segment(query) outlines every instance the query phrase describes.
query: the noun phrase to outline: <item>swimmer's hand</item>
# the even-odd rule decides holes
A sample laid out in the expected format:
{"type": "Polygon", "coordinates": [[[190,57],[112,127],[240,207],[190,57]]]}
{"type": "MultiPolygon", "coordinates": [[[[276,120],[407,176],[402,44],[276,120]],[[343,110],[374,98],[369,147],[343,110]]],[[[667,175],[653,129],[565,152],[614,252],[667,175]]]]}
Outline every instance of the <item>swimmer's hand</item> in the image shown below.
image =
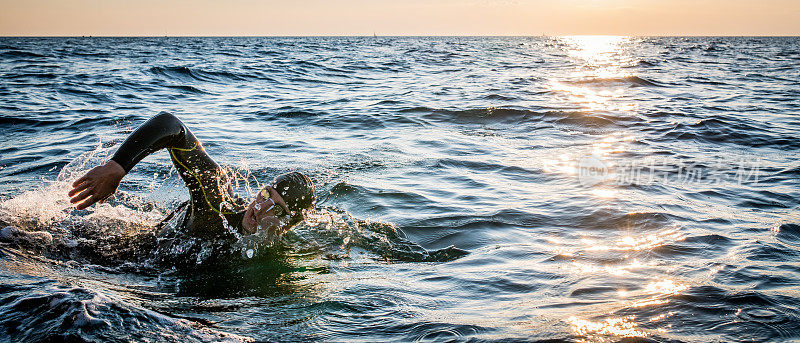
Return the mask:
{"type": "Polygon", "coordinates": [[[72,184],[73,189],[67,194],[71,198],[70,202],[74,204],[79,203],[76,207],[79,210],[84,209],[99,201],[101,203],[115,192],[122,179],[126,174],[124,168],[116,162],[112,160],[104,165],[96,167],[91,170],[72,184]]]}

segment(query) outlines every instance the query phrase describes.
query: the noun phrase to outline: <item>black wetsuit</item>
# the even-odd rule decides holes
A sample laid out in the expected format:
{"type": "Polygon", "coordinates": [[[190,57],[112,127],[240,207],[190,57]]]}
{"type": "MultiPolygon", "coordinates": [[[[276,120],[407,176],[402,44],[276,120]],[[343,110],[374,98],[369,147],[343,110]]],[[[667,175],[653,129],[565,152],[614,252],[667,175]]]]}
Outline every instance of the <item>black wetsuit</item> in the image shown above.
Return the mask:
{"type": "Polygon", "coordinates": [[[181,233],[194,238],[204,239],[224,238],[232,233],[224,227],[223,219],[240,232],[244,209],[242,202],[235,197],[226,172],[207,154],[199,141],[180,120],[170,113],[163,112],[150,119],[134,131],[119,148],[112,158],[128,172],[142,159],[159,150],[167,148],[173,163],[189,190],[190,200],[183,213],[179,213],[180,217],[177,227],[181,233]]]}

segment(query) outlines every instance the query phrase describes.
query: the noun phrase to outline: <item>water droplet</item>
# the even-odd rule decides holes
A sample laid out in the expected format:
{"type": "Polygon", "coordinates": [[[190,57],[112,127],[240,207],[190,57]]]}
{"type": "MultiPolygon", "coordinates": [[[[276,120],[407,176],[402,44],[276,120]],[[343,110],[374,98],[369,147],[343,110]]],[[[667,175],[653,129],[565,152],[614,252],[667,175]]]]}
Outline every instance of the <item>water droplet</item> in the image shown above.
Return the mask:
{"type": "Polygon", "coordinates": [[[246,252],[247,259],[248,258],[252,258],[254,254],[254,250],[252,249],[248,249],[246,252]]]}

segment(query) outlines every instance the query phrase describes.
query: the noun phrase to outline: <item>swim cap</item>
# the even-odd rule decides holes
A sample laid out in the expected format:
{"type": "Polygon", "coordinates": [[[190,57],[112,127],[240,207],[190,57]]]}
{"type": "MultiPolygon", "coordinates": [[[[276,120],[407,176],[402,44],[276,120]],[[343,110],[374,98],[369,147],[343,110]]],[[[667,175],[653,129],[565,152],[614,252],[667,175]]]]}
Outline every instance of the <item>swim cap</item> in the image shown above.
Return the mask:
{"type": "Polygon", "coordinates": [[[292,222],[298,221],[302,216],[302,210],[312,208],[316,201],[316,192],[315,187],[310,179],[304,174],[297,172],[290,172],[278,176],[272,181],[271,185],[281,196],[291,212],[292,222]]]}

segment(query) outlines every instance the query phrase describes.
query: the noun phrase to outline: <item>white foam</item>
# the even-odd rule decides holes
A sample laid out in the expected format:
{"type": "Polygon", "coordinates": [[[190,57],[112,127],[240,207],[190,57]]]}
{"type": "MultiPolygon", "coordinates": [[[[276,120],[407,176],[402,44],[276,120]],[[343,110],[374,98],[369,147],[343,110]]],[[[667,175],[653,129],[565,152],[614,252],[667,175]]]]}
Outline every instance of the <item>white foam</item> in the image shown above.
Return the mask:
{"type": "Polygon", "coordinates": [[[113,227],[123,230],[134,228],[148,227],[157,224],[165,215],[164,211],[154,208],[143,210],[138,209],[152,206],[145,206],[144,202],[135,197],[120,191],[114,195],[115,199],[124,204],[115,204],[109,203],[97,204],[87,209],[89,215],[78,215],[68,196],[72,182],[93,168],[106,162],[110,151],[115,147],[103,147],[99,145],[93,150],[82,154],[65,166],[59,173],[56,180],[44,180],[41,187],[24,192],[0,203],[0,218],[7,222],[26,228],[47,228],[57,232],[63,232],[68,228],[77,225],[89,226],[103,229],[113,227]]]}

